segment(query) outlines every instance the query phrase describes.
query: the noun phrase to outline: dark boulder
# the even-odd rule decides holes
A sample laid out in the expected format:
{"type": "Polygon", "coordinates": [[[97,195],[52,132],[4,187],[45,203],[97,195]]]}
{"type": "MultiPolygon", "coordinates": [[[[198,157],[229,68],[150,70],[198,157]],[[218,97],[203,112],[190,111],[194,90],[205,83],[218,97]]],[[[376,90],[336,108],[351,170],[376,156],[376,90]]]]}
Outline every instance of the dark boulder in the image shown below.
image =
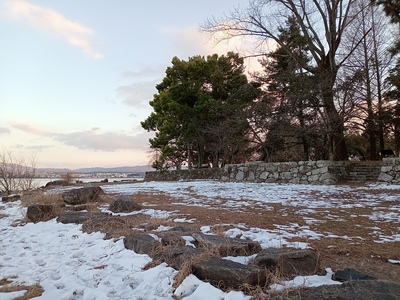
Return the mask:
{"type": "Polygon", "coordinates": [[[202,247],[212,251],[217,254],[221,256],[248,256],[257,253],[261,251],[261,247],[259,243],[255,241],[241,239],[225,237],[216,235],[207,235],[200,233],[193,233],[192,235],[196,242],[195,241],[196,246],[202,247]]]}
{"type": "Polygon", "coordinates": [[[68,186],[70,183],[68,181],[64,180],[54,180],[56,181],[51,181],[46,184],[45,186],[46,188],[56,186],[68,186]]]}
{"type": "Polygon", "coordinates": [[[142,207],[134,201],[133,201],[131,197],[126,195],[120,195],[115,201],[110,204],[108,209],[113,212],[116,213],[129,213],[134,211],[138,211],[142,209],[142,207]]]}
{"type": "Polygon", "coordinates": [[[161,245],[161,243],[149,235],[145,234],[132,234],[124,238],[124,245],[126,249],[130,249],[139,254],[146,254],[150,256],[158,249],[160,249],[161,245]]]}
{"type": "Polygon", "coordinates": [[[47,204],[34,204],[28,206],[26,215],[28,219],[32,221],[33,222],[46,221],[51,219],[55,217],[55,210],[53,205],[47,204]]]}
{"type": "Polygon", "coordinates": [[[280,300],[284,299],[289,300],[300,300],[304,299],[311,300],[382,300],[396,300],[400,299],[400,284],[398,283],[385,281],[363,280],[359,280],[357,281],[349,281],[339,285],[327,285],[314,288],[300,289],[289,292],[286,294],[268,298],[271,300],[280,300]]]}
{"type": "Polygon", "coordinates": [[[169,231],[170,232],[178,232],[183,234],[184,235],[191,235],[193,233],[193,229],[187,227],[179,226],[174,226],[176,227],[172,227],[169,231]]]}
{"type": "Polygon", "coordinates": [[[299,275],[310,275],[315,274],[318,266],[318,259],[317,255],[314,251],[310,250],[295,249],[283,248],[267,248],[258,253],[254,260],[254,264],[262,268],[266,268],[273,271],[275,270],[279,270],[279,273],[285,277],[291,277],[299,275]]]}
{"type": "Polygon", "coordinates": [[[195,248],[188,246],[181,246],[177,247],[169,246],[164,248],[160,251],[156,252],[153,257],[154,260],[160,262],[160,263],[165,262],[171,267],[178,270],[186,263],[190,263],[191,264],[196,261],[198,257],[205,254],[206,250],[199,248],[195,248]]]}
{"type": "Polygon", "coordinates": [[[161,240],[162,245],[165,246],[183,246],[187,243],[186,242],[180,235],[173,232],[167,232],[169,231],[165,232],[162,232],[158,233],[159,236],[161,240]]]}
{"type": "Polygon", "coordinates": [[[257,268],[253,266],[246,265],[220,258],[212,258],[209,260],[198,263],[193,265],[193,274],[201,280],[209,281],[211,284],[228,289],[236,289],[244,285],[259,286],[263,286],[266,284],[267,278],[266,270],[257,268]]]}
{"type": "Polygon", "coordinates": [[[353,280],[375,280],[377,279],[371,276],[350,268],[344,268],[346,269],[336,271],[332,278],[334,280],[342,282],[353,280]]]}
{"type": "Polygon", "coordinates": [[[21,195],[15,194],[14,195],[10,195],[4,196],[2,198],[2,202],[12,202],[16,201],[21,200],[21,195]]]}
{"type": "Polygon", "coordinates": [[[64,192],[61,195],[62,199],[66,204],[75,205],[84,204],[90,202],[95,202],[99,200],[101,194],[104,194],[104,192],[100,187],[96,186],[88,186],[90,187],[85,187],[76,189],[72,189],[64,192]]]}

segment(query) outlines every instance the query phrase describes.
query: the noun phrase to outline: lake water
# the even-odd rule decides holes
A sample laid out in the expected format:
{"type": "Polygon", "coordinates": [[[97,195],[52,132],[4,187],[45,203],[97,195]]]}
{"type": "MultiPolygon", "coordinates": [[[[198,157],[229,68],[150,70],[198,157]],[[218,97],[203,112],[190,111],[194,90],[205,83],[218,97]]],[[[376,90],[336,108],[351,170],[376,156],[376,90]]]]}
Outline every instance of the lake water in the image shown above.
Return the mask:
{"type": "MultiPolygon", "coordinates": [[[[47,183],[51,181],[62,180],[61,178],[37,178],[35,179],[34,180],[34,186],[37,187],[45,186],[47,183]]],[[[84,183],[94,182],[98,183],[105,179],[103,178],[93,178],[89,177],[87,178],[75,178],[71,181],[73,182],[80,181],[84,183]]],[[[116,182],[135,181],[135,180],[140,181],[144,179],[145,178],[136,177],[134,178],[108,178],[108,182],[116,182]]]]}

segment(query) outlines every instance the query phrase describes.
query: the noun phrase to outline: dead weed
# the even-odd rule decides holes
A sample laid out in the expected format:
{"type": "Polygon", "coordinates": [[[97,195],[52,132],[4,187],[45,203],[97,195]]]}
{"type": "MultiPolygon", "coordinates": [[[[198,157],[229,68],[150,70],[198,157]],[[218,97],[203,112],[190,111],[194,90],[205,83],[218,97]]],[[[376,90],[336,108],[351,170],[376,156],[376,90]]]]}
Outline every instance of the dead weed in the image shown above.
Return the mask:
{"type": "Polygon", "coordinates": [[[41,296],[44,291],[44,290],[40,284],[28,285],[27,285],[23,283],[14,282],[14,280],[10,280],[10,278],[15,279],[18,277],[14,276],[12,277],[4,278],[0,279],[0,293],[7,293],[19,291],[26,291],[24,295],[17,297],[13,298],[13,300],[26,300],[41,296]]]}

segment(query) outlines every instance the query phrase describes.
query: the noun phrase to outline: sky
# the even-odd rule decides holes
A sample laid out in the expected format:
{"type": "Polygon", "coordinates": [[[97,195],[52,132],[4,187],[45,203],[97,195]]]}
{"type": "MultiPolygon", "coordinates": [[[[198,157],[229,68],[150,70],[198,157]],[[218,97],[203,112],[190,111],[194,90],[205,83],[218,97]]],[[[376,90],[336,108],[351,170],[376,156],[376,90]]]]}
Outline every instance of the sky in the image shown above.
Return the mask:
{"type": "Polygon", "coordinates": [[[224,54],[228,51],[244,52],[245,44],[238,40],[216,45],[212,38],[198,29],[210,17],[226,14],[235,7],[247,8],[249,0],[208,0],[198,1],[176,0],[171,1],[159,0],[142,1],[126,0],[113,1],[99,0],[72,1],[30,0],[0,0],[0,35],[2,39],[0,50],[0,149],[21,156],[36,156],[37,167],[64,167],[68,168],[132,166],[150,164],[149,140],[154,134],[141,129],[140,122],[148,117],[153,110],[149,104],[156,92],[155,86],[164,78],[166,69],[174,56],[184,60],[195,55],[224,54]]]}

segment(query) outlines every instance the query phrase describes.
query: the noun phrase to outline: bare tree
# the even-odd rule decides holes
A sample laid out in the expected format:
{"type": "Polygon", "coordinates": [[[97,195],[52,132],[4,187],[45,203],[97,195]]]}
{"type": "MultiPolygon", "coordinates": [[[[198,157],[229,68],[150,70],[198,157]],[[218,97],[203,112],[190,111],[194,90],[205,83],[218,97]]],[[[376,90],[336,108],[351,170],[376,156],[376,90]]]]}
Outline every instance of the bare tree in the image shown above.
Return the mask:
{"type": "Polygon", "coordinates": [[[69,185],[70,184],[73,182],[74,178],[74,176],[72,172],[67,172],[61,175],[62,180],[66,181],[69,185]]]}
{"type": "Polygon", "coordinates": [[[36,155],[31,155],[26,157],[3,149],[0,153],[0,187],[5,193],[10,194],[14,192],[20,191],[27,190],[34,188],[34,179],[36,175],[37,169],[36,155]]]}
{"type": "MultiPolygon", "coordinates": [[[[278,34],[288,16],[295,17],[307,42],[313,62],[312,66],[307,65],[301,66],[315,76],[319,85],[321,96],[321,106],[324,110],[327,130],[329,134],[329,145],[330,159],[337,160],[348,160],[347,150],[344,138],[344,121],[334,100],[334,88],[338,71],[351,53],[351,51],[344,55],[338,55],[344,33],[356,17],[349,14],[350,7],[357,0],[252,0],[247,9],[236,8],[227,15],[221,18],[211,18],[202,26],[203,30],[214,35],[218,41],[235,37],[248,37],[257,38],[259,42],[253,55],[264,54],[263,46],[268,40],[272,40],[285,49],[285,44],[281,43],[278,34]]],[[[362,40],[352,42],[352,49],[356,48],[362,40]]],[[[293,59],[297,58],[293,52],[293,59]]]]}
{"type": "Polygon", "coordinates": [[[368,145],[369,158],[372,160],[378,160],[378,140],[380,149],[384,150],[383,105],[383,79],[387,75],[391,62],[391,56],[388,51],[394,42],[392,31],[392,27],[379,7],[372,6],[368,0],[358,0],[354,3],[351,14],[357,15],[357,21],[352,24],[344,38],[344,44],[348,46],[355,37],[362,40],[359,47],[354,50],[342,70],[346,77],[353,79],[353,83],[348,85],[353,97],[352,102],[356,108],[349,121],[353,124],[352,128],[359,132],[361,131],[367,135],[368,139],[368,145]]]}

